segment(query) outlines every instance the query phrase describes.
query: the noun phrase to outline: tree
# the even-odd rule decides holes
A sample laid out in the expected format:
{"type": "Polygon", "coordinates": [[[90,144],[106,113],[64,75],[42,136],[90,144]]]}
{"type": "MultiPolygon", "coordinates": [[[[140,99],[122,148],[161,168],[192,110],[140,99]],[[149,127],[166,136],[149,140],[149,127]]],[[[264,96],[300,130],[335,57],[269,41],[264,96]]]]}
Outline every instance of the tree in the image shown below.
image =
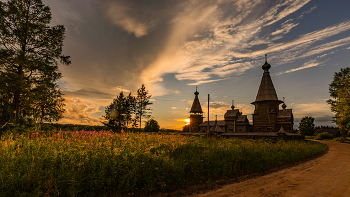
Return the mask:
{"type": "Polygon", "coordinates": [[[145,132],[158,132],[160,128],[160,127],[157,121],[153,119],[148,120],[145,124],[144,131],[145,132]]]}
{"type": "Polygon", "coordinates": [[[151,110],[148,106],[148,105],[152,105],[154,103],[150,103],[150,101],[151,95],[148,95],[148,90],[147,92],[143,83],[141,88],[137,90],[136,105],[136,118],[139,118],[140,128],[139,126],[139,131],[141,131],[142,120],[142,116],[143,117],[147,119],[150,118],[150,110],[151,110]]]}
{"type": "Polygon", "coordinates": [[[306,116],[302,118],[299,124],[299,129],[298,133],[309,136],[312,136],[314,134],[315,130],[314,119],[313,117],[306,116]]]}
{"type": "Polygon", "coordinates": [[[330,95],[333,99],[331,99],[327,100],[327,102],[331,107],[331,111],[335,113],[335,116],[333,120],[338,126],[341,134],[341,136],[345,137],[349,131],[350,129],[350,67],[343,69],[340,70],[340,72],[334,74],[333,82],[329,85],[329,89],[330,95]]]}
{"type": "Polygon", "coordinates": [[[127,96],[125,100],[125,104],[127,108],[127,110],[125,112],[125,117],[126,125],[125,123],[126,131],[130,124],[131,124],[132,127],[137,127],[137,123],[136,118],[132,115],[134,115],[136,108],[135,110],[135,105],[136,101],[135,97],[131,95],[131,91],[128,96],[127,96]],[[136,125],[134,124],[132,123],[136,123],[136,125]]]}
{"type": "MultiPolygon", "coordinates": [[[[0,1],[0,82],[1,86],[0,93],[2,95],[1,100],[2,114],[6,114],[13,121],[17,124],[26,116],[33,116],[32,112],[36,110],[33,106],[35,98],[39,98],[37,93],[32,92],[43,83],[55,83],[61,76],[58,70],[58,60],[65,65],[71,64],[69,56],[62,55],[62,51],[65,28],[61,25],[50,27],[51,16],[50,7],[43,5],[42,0],[10,0],[5,2],[0,1]]],[[[45,98],[49,100],[54,100],[63,94],[58,93],[46,95],[53,98],[45,98]]],[[[43,88],[48,88],[52,91],[54,90],[46,86],[40,86],[43,88]]]]}
{"type": "Polygon", "coordinates": [[[125,116],[127,109],[128,111],[128,106],[125,105],[125,101],[126,99],[124,96],[124,95],[123,91],[121,91],[118,97],[115,99],[113,101],[110,105],[106,107],[105,111],[106,115],[102,117],[106,118],[105,119],[105,122],[102,122],[103,124],[114,131],[114,132],[119,131],[122,129],[123,129],[125,121],[125,116]]]}
{"type": "Polygon", "coordinates": [[[56,84],[49,81],[45,81],[45,83],[37,84],[39,85],[35,88],[33,90],[34,101],[33,106],[33,116],[39,123],[39,130],[44,120],[45,121],[49,122],[56,121],[57,121],[63,117],[63,114],[65,110],[64,107],[65,105],[64,100],[62,97],[62,93],[61,91],[56,84]]]}

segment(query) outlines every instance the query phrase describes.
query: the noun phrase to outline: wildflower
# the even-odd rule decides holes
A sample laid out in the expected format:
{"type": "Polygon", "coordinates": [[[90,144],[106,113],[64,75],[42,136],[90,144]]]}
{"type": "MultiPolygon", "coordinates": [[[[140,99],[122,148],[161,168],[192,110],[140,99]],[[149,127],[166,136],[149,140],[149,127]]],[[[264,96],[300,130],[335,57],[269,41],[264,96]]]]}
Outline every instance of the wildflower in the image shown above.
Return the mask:
{"type": "Polygon", "coordinates": [[[125,131],[121,130],[121,134],[122,133],[125,131]]]}
{"type": "Polygon", "coordinates": [[[36,132],[36,135],[38,135],[38,132],[36,132]]]}
{"type": "Polygon", "coordinates": [[[20,134],[18,133],[15,135],[18,136],[20,134]]]}
{"type": "Polygon", "coordinates": [[[60,133],[57,133],[57,137],[60,137],[60,133]]]}
{"type": "Polygon", "coordinates": [[[33,137],[33,134],[30,136],[33,137]]]}
{"type": "Polygon", "coordinates": [[[124,137],[125,137],[124,133],[123,136],[124,137]]]}

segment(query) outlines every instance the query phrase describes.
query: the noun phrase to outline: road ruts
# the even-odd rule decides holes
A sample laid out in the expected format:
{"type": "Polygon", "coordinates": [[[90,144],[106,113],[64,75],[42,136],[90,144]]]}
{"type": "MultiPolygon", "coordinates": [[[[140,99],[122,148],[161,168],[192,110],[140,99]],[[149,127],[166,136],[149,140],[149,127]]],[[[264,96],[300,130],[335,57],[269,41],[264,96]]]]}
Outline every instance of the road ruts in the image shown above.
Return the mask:
{"type": "Polygon", "coordinates": [[[226,185],[219,189],[202,194],[195,194],[191,196],[206,197],[212,196],[219,197],[226,197],[230,196],[239,197],[245,196],[249,197],[253,196],[284,197],[282,196],[309,197],[350,197],[350,144],[323,141],[321,141],[329,146],[329,152],[322,156],[313,160],[263,176],[247,180],[242,182],[226,185]]]}

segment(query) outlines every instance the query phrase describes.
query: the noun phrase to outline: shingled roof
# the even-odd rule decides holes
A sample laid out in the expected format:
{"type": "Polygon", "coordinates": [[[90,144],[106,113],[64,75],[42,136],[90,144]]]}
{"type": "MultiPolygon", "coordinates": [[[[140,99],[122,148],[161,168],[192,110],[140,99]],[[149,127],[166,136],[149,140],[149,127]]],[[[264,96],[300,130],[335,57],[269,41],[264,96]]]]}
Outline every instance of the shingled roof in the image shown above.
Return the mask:
{"type": "Polygon", "coordinates": [[[200,102],[199,103],[198,94],[199,94],[197,90],[197,87],[196,89],[195,96],[191,109],[190,113],[203,113],[200,102]]]}
{"type": "Polygon", "coordinates": [[[271,65],[266,62],[265,63],[262,67],[264,71],[263,75],[255,102],[259,101],[272,100],[278,100],[278,98],[269,72],[271,65]]]}
{"type": "Polygon", "coordinates": [[[278,118],[287,118],[292,117],[292,109],[282,109],[284,110],[279,110],[278,113],[278,118]]]}

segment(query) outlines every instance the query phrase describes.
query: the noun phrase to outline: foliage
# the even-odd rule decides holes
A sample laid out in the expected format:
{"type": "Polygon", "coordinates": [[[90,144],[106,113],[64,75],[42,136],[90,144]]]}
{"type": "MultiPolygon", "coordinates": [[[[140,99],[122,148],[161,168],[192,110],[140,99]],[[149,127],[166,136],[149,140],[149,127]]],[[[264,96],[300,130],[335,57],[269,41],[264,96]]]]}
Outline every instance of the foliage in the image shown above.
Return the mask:
{"type": "Polygon", "coordinates": [[[147,121],[144,128],[144,132],[156,132],[160,131],[160,127],[157,121],[153,119],[151,119],[147,121]]]}
{"type": "Polygon", "coordinates": [[[340,138],[335,138],[331,141],[334,141],[344,143],[349,143],[350,145],[350,137],[338,137],[340,138]]]}
{"type": "Polygon", "coordinates": [[[140,122],[140,127],[139,131],[141,131],[141,121],[142,117],[149,118],[150,114],[148,105],[153,104],[149,102],[150,97],[151,97],[145,89],[145,85],[144,87],[143,83],[141,88],[137,90],[137,96],[132,96],[131,91],[128,96],[124,96],[123,90],[120,92],[119,96],[115,99],[113,101],[110,105],[106,107],[105,111],[106,115],[104,116],[105,120],[102,123],[110,129],[114,131],[119,131],[122,129],[128,130],[130,126],[135,129],[138,125],[138,119],[140,122]]]}
{"type": "Polygon", "coordinates": [[[119,95],[116,99],[114,99],[111,105],[107,106],[105,111],[106,113],[107,114],[103,117],[105,118],[107,122],[102,122],[103,124],[114,131],[114,132],[119,131],[124,127],[125,121],[125,115],[129,108],[128,107],[126,104],[126,99],[124,96],[124,94],[122,90],[119,95]]]}
{"type": "Polygon", "coordinates": [[[5,122],[12,121],[18,124],[24,124],[28,117],[33,117],[43,120],[60,119],[62,111],[62,100],[60,92],[55,84],[61,75],[58,70],[58,60],[67,65],[70,64],[69,56],[62,55],[62,49],[65,29],[61,24],[50,28],[51,15],[50,8],[43,5],[41,0],[11,0],[0,2],[0,83],[1,121],[5,122]]]}
{"type": "Polygon", "coordinates": [[[141,132],[142,118],[143,117],[147,119],[150,118],[150,110],[152,109],[147,106],[154,104],[150,102],[151,95],[148,95],[148,90],[146,90],[144,85],[143,83],[141,88],[137,90],[136,103],[136,117],[139,118],[140,128],[140,130],[141,132]]]}
{"type": "Polygon", "coordinates": [[[314,134],[315,130],[314,119],[313,117],[306,116],[302,118],[299,124],[299,129],[298,133],[301,134],[309,136],[312,136],[314,134]]]}
{"type": "Polygon", "coordinates": [[[332,83],[329,85],[329,89],[330,95],[333,99],[331,99],[327,100],[327,102],[331,107],[331,111],[335,113],[335,116],[333,121],[337,124],[340,130],[342,136],[345,137],[349,131],[350,129],[350,67],[346,67],[348,68],[342,69],[338,73],[336,72],[333,79],[332,83]]]}
{"type": "Polygon", "coordinates": [[[275,142],[262,140],[210,139],[195,137],[188,137],[177,135],[151,135],[144,133],[114,133],[106,131],[96,132],[88,131],[60,132],[35,132],[24,135],[9,134],[0,139],[0,196],[124,196],[141,191],[145,194],[155,191],[167,191],[186,186],[228,177],[236,177],[241,175],[265,171],[279,166],[292,164],[323,153],[329,149],[325,144],[309,141],[304,142],[292,141],[288,142],[280,141],[275,142]]]}
{"type": "Polygon", "coordinates": [[[316,134],[318,135],[314,138],[317,140],[332,139],[335,137],[331,134],[326,132],[324,132],[322,133],[316,134]]]}

